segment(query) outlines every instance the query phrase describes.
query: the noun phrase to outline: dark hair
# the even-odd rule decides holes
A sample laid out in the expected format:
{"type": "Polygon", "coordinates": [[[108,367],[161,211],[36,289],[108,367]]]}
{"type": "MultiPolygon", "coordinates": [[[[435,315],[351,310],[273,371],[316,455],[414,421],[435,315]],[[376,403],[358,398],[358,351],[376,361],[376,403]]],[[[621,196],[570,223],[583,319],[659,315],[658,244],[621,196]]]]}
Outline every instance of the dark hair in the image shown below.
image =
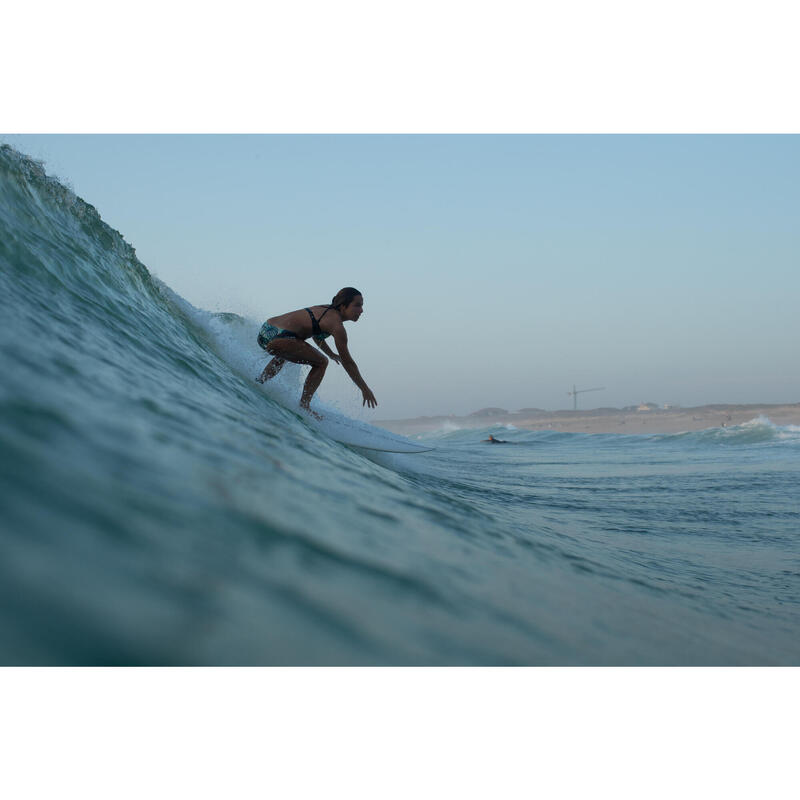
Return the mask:
{"type": "Polygon", "coordinates": [[[333,298],[331,302],[331,307],[338,310],[341,306],[348,306],[356,296],[363,294],[360,291],[352,287],[345,287],[338,292],[333,298]]]}

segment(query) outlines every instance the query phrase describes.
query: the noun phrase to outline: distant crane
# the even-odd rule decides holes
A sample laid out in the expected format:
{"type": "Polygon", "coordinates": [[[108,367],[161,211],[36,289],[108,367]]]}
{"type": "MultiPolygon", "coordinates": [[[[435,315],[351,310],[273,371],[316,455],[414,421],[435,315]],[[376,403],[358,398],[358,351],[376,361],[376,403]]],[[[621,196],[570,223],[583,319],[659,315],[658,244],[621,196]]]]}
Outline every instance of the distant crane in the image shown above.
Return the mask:
{"type": "Polygon", "coordinates": [[[567,394],[573,396],[574,402],[574,410],[577,410],[577,395],[580,393],[595,391],[604,390],[606,387],[599,387],[581,390],[577,390],[574,384],[572,391],[568,391],[567,394]]]}

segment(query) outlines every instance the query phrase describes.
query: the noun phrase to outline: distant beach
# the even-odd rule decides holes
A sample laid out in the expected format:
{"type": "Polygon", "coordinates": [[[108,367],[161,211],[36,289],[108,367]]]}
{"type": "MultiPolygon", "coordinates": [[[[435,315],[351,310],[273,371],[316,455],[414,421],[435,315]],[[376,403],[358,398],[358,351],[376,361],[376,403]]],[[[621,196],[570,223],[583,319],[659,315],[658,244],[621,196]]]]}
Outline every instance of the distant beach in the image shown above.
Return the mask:
{"type": "Polygon", "coordinates": [[[497,408],[482,409],[466,416],[438,416],[409,419],[375,421],[375,424],[402,435],[422,434],[434,431],[453,429],[485,428],[495,424],[508,425],[527,430],[551,430],[576,433],[611,433],[638,434],[677,433],[744,424],[757,417],[766,417],[777,425],[800,425],[800,403],[792,404],[707,405],[696,407],[659,407],[642,405],[623,409],[609,408],[549,411],[538,409],[525,409],[513,411],[497,408]]]}

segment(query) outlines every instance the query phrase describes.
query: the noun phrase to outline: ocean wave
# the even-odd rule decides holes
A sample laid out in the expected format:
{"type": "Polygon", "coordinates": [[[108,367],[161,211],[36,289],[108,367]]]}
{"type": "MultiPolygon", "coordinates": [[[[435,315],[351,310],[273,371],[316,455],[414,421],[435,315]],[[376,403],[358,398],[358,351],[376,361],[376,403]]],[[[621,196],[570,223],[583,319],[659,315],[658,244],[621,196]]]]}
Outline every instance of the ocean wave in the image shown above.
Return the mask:
{"type": "Polygon", "coordinates": [[[800,426],[792,425],[778,425],[765,416],[761,415],[753,419],[738,425],[716,427],[694,432],[687,432],[665,435],[660,435],[656,438],[665,442],[681,442],[688,445],[707,446],[735,446],[777,444],[800,445],[800,426]]]}
{"type": "Polygon", "coordinates": [[[305,371],[291,364],[266,388],[254,383],[266,357],[255,342],[259,322],[196,308],[151,275],[119,233],[37,163],[4,146],[0,150],[0,371],[0,663],[55,664],[417,664],[788,663],[797,660],[796,577],[776,569],[796,540],[796,472],[774,467],[797,459],[768,460],[759,485],[749,473],[728,474],[741,453],[718,445],[742,445],[768,459],[771,444],[800,442],[800,429],[760,419],[735,427],[669,437],[605,435],[519,430],[504,424],[466,430],[447,422],[427,436],[441,446],[427,457],[386,454],[368,458],[321,435],[293,414],[305,371]],[[517,446],[487,448],[481,442],[491,434],[517,446]],[[711,625],[728,624],[716,638],[707,635],[711,625]],[[753,617],[736,622],[742,604],[753,617]],[[716,469],[701,472],[707,455],[716,469]],[[729,566],[746,560],[747,573],[729,566]]]}

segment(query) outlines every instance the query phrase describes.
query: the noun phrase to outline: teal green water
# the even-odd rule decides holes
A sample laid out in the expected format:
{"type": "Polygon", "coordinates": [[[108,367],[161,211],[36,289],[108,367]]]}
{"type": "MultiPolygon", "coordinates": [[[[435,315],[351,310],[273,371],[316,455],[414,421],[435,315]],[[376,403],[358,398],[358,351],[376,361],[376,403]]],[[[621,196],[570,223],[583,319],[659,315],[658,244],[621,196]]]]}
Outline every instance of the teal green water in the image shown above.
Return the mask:
{"type": "Polygon", "coordinates": [[[800,664],[800,430],[759,419],[741,427],[674,436],[596,436],[502,430],[507,446],[482,444],[488,430],[442,432],[429,438],[437,450],[413,456],[366,453],[345,447],[312,430],[275,400],[298,392],[301,368],[288,369],[269,395],[253,381],[265,360],[254,339],[261,321],[195,309],[149,275],[130,246],[87,205],[29,160],[7,147],[0,148],[0,359],[0,664],[365,664],[578,664],[800,664]]]}

